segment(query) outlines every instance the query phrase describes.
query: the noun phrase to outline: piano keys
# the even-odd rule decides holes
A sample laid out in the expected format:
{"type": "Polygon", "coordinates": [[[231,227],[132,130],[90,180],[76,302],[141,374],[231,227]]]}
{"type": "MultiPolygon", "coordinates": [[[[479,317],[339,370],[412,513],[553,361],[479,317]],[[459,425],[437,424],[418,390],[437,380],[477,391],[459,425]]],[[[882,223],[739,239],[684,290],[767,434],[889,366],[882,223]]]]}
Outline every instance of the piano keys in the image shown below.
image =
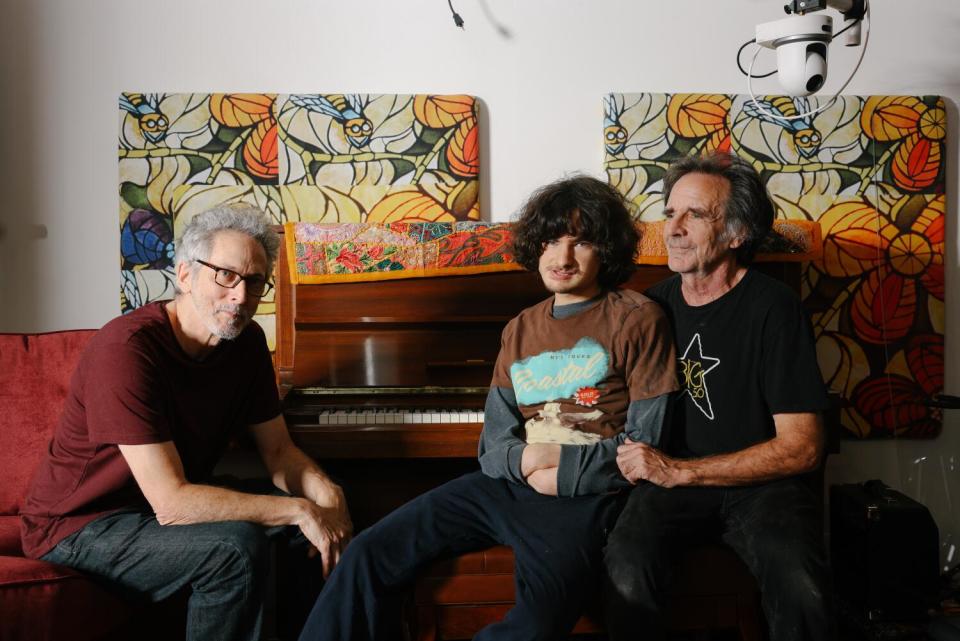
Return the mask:
{"type": "Polygon", "coordinates": [[[402,457],[407,458],[468,458],[476,456],[478,439],[483,423],[483,407],[489,387],[448,387],[433,386],[420,388],[399,387],[341,388],[310,387],[293,389],[285,399],[285,417],[294,440],[307,452],[324,459],[373,459],[402,457]]]}
{"type": "MultiPolygon", "coordinates": [[[[371,426],[382,425],[419,425],[426,424],[431,425],[472,423],[483,424],[483,412],[464,409],[443,410],[439,409],[422,409],[382,408],[373,410],[324,409],[317,413],[317,422],[319,426],[338,425],[371,426]]],[[[300,429],[309,429],[306,425],[300,429]]]]}

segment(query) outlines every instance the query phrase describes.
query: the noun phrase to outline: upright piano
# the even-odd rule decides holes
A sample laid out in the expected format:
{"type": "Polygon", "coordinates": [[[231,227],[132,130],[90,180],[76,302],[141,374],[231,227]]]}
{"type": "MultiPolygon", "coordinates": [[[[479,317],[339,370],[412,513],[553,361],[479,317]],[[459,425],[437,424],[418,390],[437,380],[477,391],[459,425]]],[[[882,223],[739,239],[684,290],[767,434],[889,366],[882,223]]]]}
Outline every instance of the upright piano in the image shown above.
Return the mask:
{"type": "MultiPolygon", "coordinates": [[[[549,296],[536,275],[522,271],[365,282],[298,284],[291,282],[286,250],[282,250],[277,266],[276,321],[276,366],[285,417],[294,441],[344,485],[357,528],[367,525],[412,497],[458,475],[476,469],[477,444],[483,422],[482,413],[504,325],[521,310],[549,296]]],[[[641,265],[626,286],[639,291],[671,275],[665,265],[641,265]]],[[[799,288],[800,262],[767,262],[759,267],[799,288]]]]}

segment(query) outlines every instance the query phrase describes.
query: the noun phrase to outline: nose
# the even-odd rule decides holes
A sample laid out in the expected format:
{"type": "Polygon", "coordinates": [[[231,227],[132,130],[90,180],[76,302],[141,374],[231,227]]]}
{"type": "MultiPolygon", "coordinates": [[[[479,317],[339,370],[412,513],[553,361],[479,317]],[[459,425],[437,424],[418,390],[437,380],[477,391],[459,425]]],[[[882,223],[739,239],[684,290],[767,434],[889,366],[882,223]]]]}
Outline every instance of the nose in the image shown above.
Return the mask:
{"type": "Polygon", "coordinates": [[[229,297],[231,301],[237,304],[245,304],[250,298],[247,291],[247,285],[245,280],[241,280],[235,287],[231,288],[229,297]]]}
{"type": "Polygon", "coordinates": [[[557,245],[557,261],[560,266],[566,267],[572,265],[575,261],[574,257],[575,255],[574,250],[575,248],[573,243],[562,242],[557,245]]]}
{"type": "Polygon", "coordinates": [[[686,217],[681,213],[676,213],[670,218],[666,219],[664,229],[664,236],[667,237],[679,236],[686,232],[683,224],[686,217]]]}

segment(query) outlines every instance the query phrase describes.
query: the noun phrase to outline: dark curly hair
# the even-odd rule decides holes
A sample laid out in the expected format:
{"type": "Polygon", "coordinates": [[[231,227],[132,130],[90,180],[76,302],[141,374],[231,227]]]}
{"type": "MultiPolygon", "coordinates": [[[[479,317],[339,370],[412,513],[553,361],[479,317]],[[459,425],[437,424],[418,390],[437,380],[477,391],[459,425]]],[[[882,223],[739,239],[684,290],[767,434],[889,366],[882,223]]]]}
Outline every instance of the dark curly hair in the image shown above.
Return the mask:
{"type": "Polygon", "coordinates": [[[578,175],[551,183],[534,192],[524,206],[513,230],[513,246],[516,261],[529,271],[537,272],[545,242],[569,235],[591,242],[596,248],[601,262],[597,280],[602,288],[611,289],[627,281],[635,269],[635,257],[640,236],[620,193],[606,183],[588,176],[578,175]]]}
{"type": "Polygon", "coordinates": [[[742,236],[742,244],[734,249],[739,264],[746,265],[752,262],[757,249],[770,232],[775,214],[775,210],[761,177],[750,163],[733,154],[717,152],[702,156],[686,156],[672,164],[663,179],[663,200],[668,202],[671,191],[678,180],[689,173],[698,173],[723,177],[728,183],[730,188],[727,202],[723,204],[725,228],[724,236],[728,241],[737,236],[742,236]]]}

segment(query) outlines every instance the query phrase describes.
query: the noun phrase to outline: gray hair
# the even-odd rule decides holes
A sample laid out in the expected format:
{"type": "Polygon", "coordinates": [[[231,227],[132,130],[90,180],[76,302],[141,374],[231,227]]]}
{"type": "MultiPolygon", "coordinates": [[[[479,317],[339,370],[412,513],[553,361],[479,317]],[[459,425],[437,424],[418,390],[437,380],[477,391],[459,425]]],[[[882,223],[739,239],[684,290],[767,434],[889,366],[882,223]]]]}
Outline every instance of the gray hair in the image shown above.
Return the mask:
{"type": "Polygon", "coordinates": [[[770,232],[775,214],[775,210],[761,177],[752,165],[734,154],[716,152],[702,156],[690,155],[682,158],[671,165],[664,178],[663,199],[668,201],[671,190],[678,180],[688,173],[698,173],[722,177],[729,183],[730,190],[727,202],[723,204],[725,225],[723,237],[727,241],[738,236],[742,237],[742,244],[734,250],[739,264],[746,265],[752,261],[758,247],[770,232]]]}
{"type": "Polygon", "coordinates": [[[174,266],[184,263],[188,265],[198,260],[208,260],[212,247],[213,238],[218,232],[227,230],[240,232],[246,234],[258,242],[263,248],[267,258],[267,277],[271,276],[278,253],[280,240],[278,235],[273,230],[266,214],[258,208],[247,204],[220,205],[196,215],[188,222],[176,244],[174,266]]]}

